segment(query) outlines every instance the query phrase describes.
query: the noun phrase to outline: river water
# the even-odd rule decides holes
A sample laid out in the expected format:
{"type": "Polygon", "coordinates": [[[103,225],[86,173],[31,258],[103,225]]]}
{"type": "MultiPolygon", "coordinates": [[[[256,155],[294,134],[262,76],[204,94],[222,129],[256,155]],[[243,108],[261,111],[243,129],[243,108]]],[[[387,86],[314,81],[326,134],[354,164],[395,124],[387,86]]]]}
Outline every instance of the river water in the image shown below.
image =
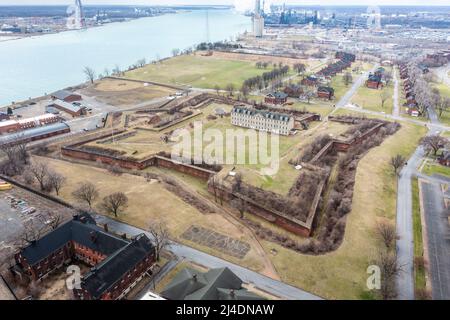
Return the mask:
{"type": "MultiPolygon", "coordinates": [[[[85,65],[94,68],[98,74],[103,72],[105,68],[112,69],[117,65],[124,69],[143,57],[149,60],[170,56],[174,48],[185,49],[206,40],[208,36],[206,11],[193,11],[140,19],[127,22],[109,24],[104,26],[78,31],[71,31],[9,41],[0,42],[0,106],[34,97],[41,96],[59,89],[81,83],[86,80],[82,70],[85,65]]],[[[251,30],[251,19],[247,17],[229,10],[212,10],[208,12],[209,18],[209,41],[229,40],[236,37],[240,33],[251,30]]]]}

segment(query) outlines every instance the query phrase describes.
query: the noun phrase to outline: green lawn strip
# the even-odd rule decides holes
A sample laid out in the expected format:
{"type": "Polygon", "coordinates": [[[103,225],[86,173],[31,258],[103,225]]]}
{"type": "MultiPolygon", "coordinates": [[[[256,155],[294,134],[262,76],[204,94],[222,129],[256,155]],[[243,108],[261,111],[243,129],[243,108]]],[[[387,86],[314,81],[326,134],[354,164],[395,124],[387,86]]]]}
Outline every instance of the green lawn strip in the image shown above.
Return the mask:
{"type": "MultiPolygon", "coordinates": [[[[420,210],[419,187],[417,178],[412,179],[413,208],[413,225],[414,247],[414,257],[416,262],[418,258],[419,259],[424,257],[423,241],[421,217],[420,210]]],[[[416,292],[420,291],[424,291],[426,288],[426,284],[425,267],[420,264],[414,263],[414,284],[416,292]]]]}
{"type": "Polygon", "coordinates": [[[450,167],[448,167],[441,165],[437,163],[431,163],[427,162],[424,166],[422,172],[427,175],[431,176],[435,174],[437,174],[450,177],[450,167]]]}

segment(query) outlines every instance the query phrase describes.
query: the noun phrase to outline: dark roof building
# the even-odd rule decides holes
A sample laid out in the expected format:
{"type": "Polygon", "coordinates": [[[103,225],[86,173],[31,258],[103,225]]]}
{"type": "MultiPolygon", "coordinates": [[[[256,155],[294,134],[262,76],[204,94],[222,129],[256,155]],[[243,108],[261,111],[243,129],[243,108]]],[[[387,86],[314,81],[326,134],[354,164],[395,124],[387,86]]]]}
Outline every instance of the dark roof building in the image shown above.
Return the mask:
{"type": "Polygon", "coordinates": [[[67,90],[60,90],[51,94],[51,97],[54,99],[63,100],[61,101],[69,102],[73,102],[82,100],[82,99],[81,95],[73,93],[67,90]]]}
{"type": "Polygon", "coordinates": [[[35,280],[42,279],[65,264],[73,260],[81,261],[93,267],[90,272],[82,277],[81,288],[73,290],[76,298],[83,299],[120,299],[150,270],[154,262],[155,250],[149,238],[143,234],[131,239],[125,239],[109,233],[97,225],[92,217],[88,214],[76,215],[71,221],[62,225],[26,247],[16,254],[16,261],[19,267],[31,278],[35,280]]]}
{"type": "Polygon", "coordinates": [[[334,94],[334,89],[331,87],[324,86],[320,86],[317,91],[317,95],[319,98],[323,98],[331,100],[333,98],[334,94]]]}
{"type": "Polygon", "coordinates": [[[71,115],[75,117],[78,116],[85,114],[86,109],[84,106],[72,104],[72,103],[65,102],[64,100],[55,100],[54,102],[48,105],[47,104],[47,108],[54,108],[70,114],[71,115]]]}
{"type": "Polygon", "coordinates": [[[170,300],[263,300],[263,298],[249,291],[242,287],[243,282],[230,269],[225,267],[225,268],[212,269],[204,273],[188,268],[186,268],[179,272],[167,287],[163,291],[161,295],[170,300]]]}
{"type": "Polygon", "coordinates": [[[286,93],[282,92],[271,92],[265,96],[265,101],[266,103],[275,104],[283,104],[287,102],[288,95],[286,93]]]}
{"type": "Polygon", "coordinates": [[[34,128],[18,132],[0,136],[0,145],[7,144],[13,142],[29,142],[39,140],[58,135],[70,132],[70,128],[67,124],[60,122],[62,123],[56,123],[45,126],[39,127],[34,128]]]}

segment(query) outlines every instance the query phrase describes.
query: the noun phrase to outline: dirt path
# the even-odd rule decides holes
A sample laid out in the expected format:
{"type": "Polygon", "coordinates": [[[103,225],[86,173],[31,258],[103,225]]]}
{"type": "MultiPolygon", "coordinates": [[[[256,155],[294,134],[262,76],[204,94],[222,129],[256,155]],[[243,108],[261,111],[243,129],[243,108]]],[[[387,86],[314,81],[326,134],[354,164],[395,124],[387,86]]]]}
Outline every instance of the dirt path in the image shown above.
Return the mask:
{"type": "Polygon", "coordinates": [[[264,249],[256,236],[251,229],[239,221],[239,219],[231,212],[230,212],[213,201],[200,193],[189,185],[174,175],[169,176],[174,179],[184,188],[190,192],[194,193],[198,197],[212,208],[218,213],[222,215],[225,219],[235,226],[252,240],[251,245],[256,251],[259,256],[263,259],[264,269],[260,273],[265,275],[271,278],[277,280],[281,280],[276,270],[264,249]]]}

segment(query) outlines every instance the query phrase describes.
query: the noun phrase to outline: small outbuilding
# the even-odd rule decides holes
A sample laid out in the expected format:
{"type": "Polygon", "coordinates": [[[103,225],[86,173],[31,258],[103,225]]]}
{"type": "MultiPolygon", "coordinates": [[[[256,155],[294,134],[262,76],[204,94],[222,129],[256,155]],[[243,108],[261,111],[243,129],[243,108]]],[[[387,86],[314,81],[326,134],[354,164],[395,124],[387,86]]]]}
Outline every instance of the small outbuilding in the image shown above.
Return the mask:
{"type": "Polygon", "coordinates": [[[72,102],[80,101],[82,100],[82,96],[78,94],[76,94],[70,91],[66,90],[60,90],[51,94],[52,99],[57,100],[61,100],[65,102],[71,103],[72,102]]]}

